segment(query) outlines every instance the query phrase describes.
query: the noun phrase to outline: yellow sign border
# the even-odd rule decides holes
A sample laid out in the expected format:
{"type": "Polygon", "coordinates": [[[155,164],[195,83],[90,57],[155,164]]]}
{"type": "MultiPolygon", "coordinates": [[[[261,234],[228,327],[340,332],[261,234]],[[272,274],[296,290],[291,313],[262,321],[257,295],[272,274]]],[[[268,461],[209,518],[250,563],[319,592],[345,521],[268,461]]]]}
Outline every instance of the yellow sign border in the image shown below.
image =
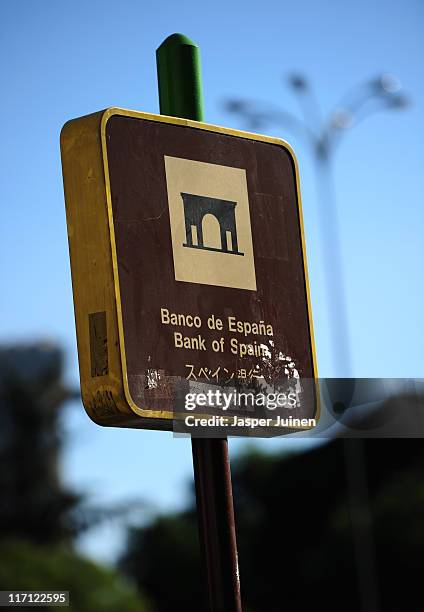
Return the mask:
{"type": "MultiPolygon", "coordinates": [[[[99,424],[170,429],[172,420],[177,414],[173,411],[161,411],[141,408],[133,401],[129,388],[118,268],[106,139],[106,130],[109,119],[114,116],[121,116],[183,126],[276,145],[286,150],[294,163],[299,222],[314,376],[318,377],[303,220],[298,163],[294,152],[288,143],[281,139],[185,119],[113,107],[70,121],[63,127],[61,135],[61,147],[69,243],[70,251],[82,393],[85,407],[90,417],[99,424]],[[104,309],[108,315],[108,339],[110,334],[109,374],[93,376],[90,372],[91,339],[86,328],[87,315],[104,309]]],[[[317,380],[316,396],[317,406],[315,418],[319,420],[320,410],[319,393],[317,380]]]]}
{"type": "MultiPolygon", "coordinates": [[[[291,146],[285,141],[281,139],[258,134],[190,120],[129,110],[116,107],[111,107],[104,112],[101,122],[101,135],[106,189],[110,236],[112,248],[113,271],[114,275],[116,304],[118,316],[119,337],[122,360],[122,368],[125,396],[132,410],[141,416],[153,418],[160,418],[173,419],[174,412],[141,409],[136,405],[131,396],[128,383],[128,375],[126,365],[126,357],[120,289],[114,226],[113,222],[112,203],[106,140],[106,128],[108,120],[116,115],[177,125],[263,142],[280,146],[288,151],[294,163],[296,179],[296,187],[302,249],[302,255],[306,287],[308,316],[311,341],[314,378],[318,378],[317,372],[316,351],[311,306],[308,269],[307,264],[303,217],[299,180],[299,171],[297,159],[291,146]]],[[[317,414],[315,418],[319,419],[319,404],[317,401],[317,414]]]]}

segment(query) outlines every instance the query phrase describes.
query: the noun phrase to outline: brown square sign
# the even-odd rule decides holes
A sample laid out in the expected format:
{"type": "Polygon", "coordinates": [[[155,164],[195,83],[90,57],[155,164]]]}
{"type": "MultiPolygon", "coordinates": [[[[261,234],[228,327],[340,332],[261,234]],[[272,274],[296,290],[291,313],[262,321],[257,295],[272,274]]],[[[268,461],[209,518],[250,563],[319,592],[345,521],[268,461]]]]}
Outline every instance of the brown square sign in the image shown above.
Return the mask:
{"type": "MultiPolygon", "coordinates": [[[[196,122],[117,109],[110,109],[67,123],[62,132],[61,145],[83,402],[90,416],[98,423],[136,427],[171,428],[174,412],[184,412],[183,399],[188,392],[214,386],[231,388],[252,383],[278,384],[287,377],[315,379],[316,371],[297,167],[293,152],[284,141],[196,122]]],[[[313,400],[302,414],[313,417],[317,411],[313,400]]]]}

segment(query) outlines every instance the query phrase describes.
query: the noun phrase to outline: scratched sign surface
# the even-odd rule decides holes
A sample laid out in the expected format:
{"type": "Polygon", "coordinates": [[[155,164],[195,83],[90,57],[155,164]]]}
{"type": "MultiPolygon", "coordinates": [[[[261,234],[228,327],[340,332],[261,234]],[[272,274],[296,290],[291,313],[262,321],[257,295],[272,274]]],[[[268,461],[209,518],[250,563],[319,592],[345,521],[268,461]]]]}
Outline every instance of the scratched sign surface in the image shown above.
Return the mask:
{"type": "MultiPolygon", "coordinates": [[[[129,426],[149,426],[149,420],[159,419],[165,428],[186,391],[202,385],[235,385],[264,380],[271,384],[289,377],[314,379],[316,374],[297,171],[293,152],[283,141],[181,120],[113,109],[101,114],[93,126],[99,148],[98,167],[103,166],[103,180],[99,171],[96,207],[106,212],[106,226],[100,247],[109,249],[110,276],[104,281],[114,295],[111,303],[84,305],[80,326],[85,329],[78,331],[78,288],[82,271],[72,266],[79,352],[91,346],[91,356],[80,359],[90,372],[81,376],[89,387],[86,403],[101,422],[103,406],[108,403],[102,390],[110,392],[109,411],[138,417],[129,426]],[[117,350],[122,374],[122,390],[107,369],[114,359],[117,350]]],[[[88,248],[76,243],[91,240],[89,223],[77,238],[71,179],[67,180],[67,167],[78,145],[65,134],[62,150],[69,226],[75,229],[70,242],[71,260],[88,248]]],[[[314,414],[315,405],[309,404],[308,415],[314,414]]]]}

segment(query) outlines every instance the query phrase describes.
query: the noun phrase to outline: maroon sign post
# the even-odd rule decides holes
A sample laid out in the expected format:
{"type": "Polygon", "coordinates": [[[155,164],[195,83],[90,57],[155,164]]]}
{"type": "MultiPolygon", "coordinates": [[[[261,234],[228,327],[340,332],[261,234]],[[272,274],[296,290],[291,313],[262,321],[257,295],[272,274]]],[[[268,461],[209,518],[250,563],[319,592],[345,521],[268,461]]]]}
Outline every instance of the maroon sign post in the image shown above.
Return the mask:
{"type": "MultiPolygon", "coordinates": [[[[192,449],[199,535],[207,583],[208,602],[210,612],[242,612],[234,512],[230,464],[227,438],[192,438],[192,449]]],[[[166,39],[157,51],[157,60],[160,101],[160,110],[162,114],[203,121],[202,85],[199,48],[183,35],[175,34],[166,39]]],[[[190,233],[186,240],[191,242],[190,233]]]]}

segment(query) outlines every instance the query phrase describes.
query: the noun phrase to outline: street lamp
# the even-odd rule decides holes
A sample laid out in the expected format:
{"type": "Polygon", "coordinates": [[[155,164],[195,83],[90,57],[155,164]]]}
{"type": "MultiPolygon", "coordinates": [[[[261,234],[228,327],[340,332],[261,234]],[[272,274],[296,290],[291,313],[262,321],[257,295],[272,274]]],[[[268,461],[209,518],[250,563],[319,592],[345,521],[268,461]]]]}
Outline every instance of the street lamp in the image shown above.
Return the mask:
{"type": "Polygon", "coordinates": [[[301,118],[270,104],[238,99],[230,99],[225,102],[225,110],[242,117],[252,130],[262,129],[267,125],[279,125],[300,135],[309,144],[314,157],[320,206],[320,219],[328,313],[330,321],[330,334],[332,351],[334,376],[352,377],[351,355],[342,268],[338,218],[338,212],[334,196],[332,163],[335,150],[348,130],[354,127],[372,115],[383,110],[399,110],[409,106],[409,100],[402,91],[399,79],[388,73],[383,73],[356,86],[346,93],[335,107],[325,118],[322,114],[319,103],[309,82],[303,75],[295,73],[288,77],[287,83],[298,99],[302,114],[301,118]]]}
{"type": "MultiPolygon", "coordinates": [[[[269,124],[277,124],[296,132],[310,145],[314,157],[320,208],[319,217],[323,250],[324,268],[333,362],[333,376],[344,377],[341,387],[335,379],[327,379],[327,386],[335,412],[346,410],[351,401],[355,385],[352,379],[352,369],[339,236],[338,212],[334,197],[332,164],[334,153],[346,132],[374,114],[383,110],[401,110],[409,105],[409,100],[402,91],[399,80],[391,74],[384,73],[356,86],[346,93],[327,117],[323,117],[318,101],[307,79],[301,74],[289,75],[288,84],[298,99],[302,114],[301,118],[271,105],[237,99],[229,99],[225,105],[226,110],[242,117],[253,130],[257,130],[269,124]],[[339,397],[342,390],[342,401],[333,401],[339,397]]],[[[378,612],[380,608],[372,528],[372,520],[369,503],[365,455],[362,439],[346,439],[343,444],[354,545],[358,575],[358,587],[362,612],[378,612]]]]}

